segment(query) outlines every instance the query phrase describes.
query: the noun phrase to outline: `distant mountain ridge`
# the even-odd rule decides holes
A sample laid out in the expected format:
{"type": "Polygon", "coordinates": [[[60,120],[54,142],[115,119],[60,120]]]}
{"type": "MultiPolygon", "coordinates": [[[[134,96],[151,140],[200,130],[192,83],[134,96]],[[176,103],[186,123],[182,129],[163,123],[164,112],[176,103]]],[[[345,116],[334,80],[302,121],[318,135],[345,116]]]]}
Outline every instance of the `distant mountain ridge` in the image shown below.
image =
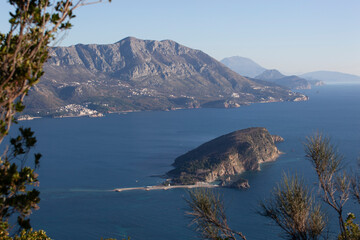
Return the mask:
{"type": "Polygon", "coordinates": [[[282,74],[276,69],[267,69],[263,67],[256,63],[251,59],[238,56],[226,58],[220,61],[237,73],[250,77],[253,79],[258,79],[274,83],[278,85],[286,87],[290,89],[310,89],[312,85],[322,85],[320,81],[314,81],[310,82],[303,78],[294,75],[290,76],[286,76],[282,74]]]}
{"type": "Polygon", "coordinates": [[[280,73],[278,70],[273,69],[271,70],[267,70],[265,71],[261,74],[255,77],[256,79],[260,79],[266,81],[272,82],[279,85],[287,87],[291,89],[309,89],[311,88],[311,84],[305,79],[294,75],[290,76],[286,76],[280,73]]]}
{"type": "Polygon", "coordinates": [[[311,72],[300,75],[302,77],[308,80],[320,80],[327,83],[360,83],[360,76],[344,73],[332,71],[314,71],[316,72],[311,72]]]}
{"type": "Polygon", "coordinates": [[[310,85],[315,86],[320,86],[326,83],[335,83],[339,84],[354,83],[360,83],[360,76],[352,74],[345,73],[333,71],[316,71],[302,74],[295,77],[295,75],[290,76],[286,76],[282,74],[275,69],[271,70],[266,69],[255,62],[251,59],[238,56],[234,56],[232,57],[224,58],[221,62],[234,71],[242,75],[267,81],[277,82],[275,83],[281,85],[288,87],[292,89],[301,89],[308,88],[309,85],[304,82],[305,79],[310,85]],[[266,71],[274,71],[272,72],[266,72],[266,75],[273,74],[277,74],[276,77],[261,75],[266,71]],[[280,77],[282,80],[280,81],[280,77]]]}
{"type": "Polygon", "coordinates": [[[222,63],[234,71],[240,74],[241,75],[248,77],[252,77],[252,78],[262,73],[266,70],[265,68],[256,63],[252,60],[248,58],[237,56],[232,56],[234,57],[230,57],[222,59],[221,62],[222,63]]]}
{"type": "Polygon", "coordinates": [[[51,57],[45,67],[45,73],[40,82],[30,92],[26,102],[26,111],[31,114],[56,116],[65,114],[71,115],[75,105],[81,114],[86,114],[84,108],[104,112],[114,112],[148,110],[168,110],[182,108],[217,107],[236,107],[258,102],[292,101],[307,100],[304,95],[292,92],[279,86],[257,81],[253,81],[241,76],[203,52],[183,46],[171,40],[158,41],[137,39],[132,37],[128,37],[113,44],[101,45],[92,44],[86,45],[80,44],[68,47],[57,47],[52,50],[51,57]]]}
{"type": "Polygon", "coordinates": [[[266,70],[260,74],[254,77],[257,79],[266,80],[271,80],[271,81],[283,78],[283,77],[287,77],[281,73],[277,70],[276,69],[272,69],[270,70],[266,70]]]}

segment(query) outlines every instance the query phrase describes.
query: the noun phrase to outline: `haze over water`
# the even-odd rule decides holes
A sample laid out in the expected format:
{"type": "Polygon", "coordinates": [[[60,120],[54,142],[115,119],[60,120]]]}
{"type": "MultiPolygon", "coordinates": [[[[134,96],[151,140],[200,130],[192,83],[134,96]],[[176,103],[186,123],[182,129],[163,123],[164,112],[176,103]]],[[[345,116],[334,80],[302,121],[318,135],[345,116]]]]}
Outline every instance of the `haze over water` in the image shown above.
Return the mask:
{"type": "MultiPolygon", "coordinates": [[[[255,213],[259,201],[270,194],[271,190],[280,179],[283,172],[297,173],[304,176],[309,184],[313,184],[315,180],[310,163],[304,159],[303,143],[305,138],[318,130],[328,134],[344,155],[348,167],[356,167],[356,159],[360,154],[360,85],[329,85],[304,92],[311,98],[306,102],[294,102],[263,104],[256,104],[235,109],[200,109],[163,112],[141,112],[125,114],[110,114],[103,118],[87,118],[39,119],[20,123],[20,125],[31,126],[36,133],[38,141],[37,151],[43,154],[40,170],[40,187],[41,195],[40,210],[31,216],[34,228],[42,228],[54,239],[99,239],[103,237],[119,238],[129,236],[133,239],[152,239],[156,240],[179,239],[195,239],[197,234],[188,227],[189,219],[185,216],[186,206],[184,199],[188,194],[182,188],[165,191],[134,191],[118,193],[106,191],[116,188],[153,185],[160,183],[162,179],[150,176],[163,174],[169,170],[175,158],[209,140],[232,131],[255,126],[266,127],[271,134],[281,135],[286,141],[277,145],[285,153],[275,162],[262,165],[262,171],[244,174],[252,187],[248,190],[219,189],[224,196],[231,226],[245,234],[248,239],[274,239],[279,230],[274,226],[269,225],[267,220],[255,213]]],[[[358,209],[351,209],[358,215],[358,209]]]]}

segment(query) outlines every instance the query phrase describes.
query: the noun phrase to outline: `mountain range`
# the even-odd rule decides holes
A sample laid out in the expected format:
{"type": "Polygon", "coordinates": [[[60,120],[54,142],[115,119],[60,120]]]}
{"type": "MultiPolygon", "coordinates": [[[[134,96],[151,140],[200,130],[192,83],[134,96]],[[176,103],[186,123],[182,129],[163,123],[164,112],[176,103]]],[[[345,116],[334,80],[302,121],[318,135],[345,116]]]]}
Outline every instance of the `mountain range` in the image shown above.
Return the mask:
{"type": "Polygon", "coordinates": [[[302,77],[308,80],[319,80],[323,81],[327,83],[336,83],[340,84],[349,83],[360,83],[360,76],[344,73],[332,71],[314,71],[316,72],[311,72],[300,75],[302,77]]]}
{"type": "Polygon", "coordinates": [[[26,112],[33,115],[48,116],[80,115],[88,113],[94,110],[98,112],[119,112],[149,110],[169,110],[183,108],[216,107],[237,107],[259,102],[294,101],[307,100],[304,95],[265,81],[248,79],[231,70],[224,65],[202,51],[189,48],[170,40],[157,41],[151,40],[145,40],[129,37],[112,44],[102,45],[91,44],[87,45],[80,44],[68,47],[57,47],[52,49],[50,58],[44,68],[45,73],[40,82],[30,91],[25,103],[27,107],[26,112]]]}
{"type": "Polygon", "coordinates": [[[310,89],[312,85],[323,85],[322,81],[314,79],[308,80],[304,78],[295,75],[287,76],[281,74],[278,70],[274,69],[267,69],[261,66],[252,60],[250,59],[238,56],[226,58],[220,61],[234,71],[242,75],[250,77],[253,79],[258,79],[274,83],[281,86],[287,87],[287,88],[296,90],[301,89],[310,89]]]}
{"type": "Polygon", "coordinates": [[[290,89],[309,89],[311,88],[311,84],[305,79],[294,75],[290,76],[286,76],[279,72],[278,70],[273,69],[271,70],[266,70],[261,74],[255,77],[255,79],[260,79],[266,81],[272,82],[279,85],[287,87],[290,89]]]}
{"type": "Polygon", "coordinates": [[[360,76],[340,72],[330,71],[316,71],[302,74],[298,76],[293,75],[291,76],[286,76],[282,74],[277,70],[274,69],[270,70],[263,67],[257,63],[252,60],[248,58],[238,56],[229,57],[223,59],[220,61],[234,71],[240,74],[251,78],[255,78],[262,79],[266,81],[270,81],[280,85],[288,87],[292,89],[298,89],[309,88],[309,85],[315,86],[319,86],[325,84],[341,84],[356,83],[360,83],[360,76]]]}

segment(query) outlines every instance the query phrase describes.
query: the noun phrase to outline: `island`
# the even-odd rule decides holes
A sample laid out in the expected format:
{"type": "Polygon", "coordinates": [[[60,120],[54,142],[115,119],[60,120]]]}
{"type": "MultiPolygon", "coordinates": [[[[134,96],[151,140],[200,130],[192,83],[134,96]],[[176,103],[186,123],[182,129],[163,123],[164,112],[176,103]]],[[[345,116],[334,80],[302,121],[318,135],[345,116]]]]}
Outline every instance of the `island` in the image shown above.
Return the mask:
{"type": "Polygon", "coordinates": [[[261,163],[272,161],[276,160],[281,153],[274,143],[284,141],[282,137],[275,135],[271,135],[266,128],[260,127],[254,127],[232,132],[209,141],[177,158],[173,164],[175,168],[167,173],[171,185],[188,185],[195,184],[199,182],[210,183],[217,183],[221,186],[225,187],[244,188],[248,188],[249,184],[247,180],[238,176],[246,171],[259,171],[261,163]]]}
{"type": "Polygon", "coordinates": [[[165,190],[177,188],[208,188],[225,187],[241,189],[250,187],[248,180],[241,177],[241,173],[248,171],[259,171],[261,163],[272,161],[276,160],[282,153],[276,146],[275,143],[284,141],[283,137],[276,135],[271,135],[266,128],[260,127],[254,127],[232,132],[209,141],[190,151],[176,158],[173,164],[174,169],[166,173],[165,178],[167,178],[163,184],[155,186],[120,188],[115,189],[112,191],[120,192],[132,190],[165,190]]]}

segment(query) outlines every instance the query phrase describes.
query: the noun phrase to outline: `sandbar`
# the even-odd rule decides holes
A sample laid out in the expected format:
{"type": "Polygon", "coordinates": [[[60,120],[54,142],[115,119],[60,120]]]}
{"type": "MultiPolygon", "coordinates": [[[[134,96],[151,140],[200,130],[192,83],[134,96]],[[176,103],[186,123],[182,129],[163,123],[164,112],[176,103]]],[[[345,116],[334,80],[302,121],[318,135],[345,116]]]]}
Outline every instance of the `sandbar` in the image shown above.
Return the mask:
{"type": "Polygon", "coordinates": [[[196,183],[198,184],[190,185],[166,185],[168,186],[162,185],[152,186],[140,187],[122,188],[117,188],[112,191],[119,192],[136,190],[143,190],[147,191],[154,190],[165,190],[179,188],[184,188],[188,189],[193,188],[216,188],[220,186],[218,185],[206,183],[196,183]]]}

